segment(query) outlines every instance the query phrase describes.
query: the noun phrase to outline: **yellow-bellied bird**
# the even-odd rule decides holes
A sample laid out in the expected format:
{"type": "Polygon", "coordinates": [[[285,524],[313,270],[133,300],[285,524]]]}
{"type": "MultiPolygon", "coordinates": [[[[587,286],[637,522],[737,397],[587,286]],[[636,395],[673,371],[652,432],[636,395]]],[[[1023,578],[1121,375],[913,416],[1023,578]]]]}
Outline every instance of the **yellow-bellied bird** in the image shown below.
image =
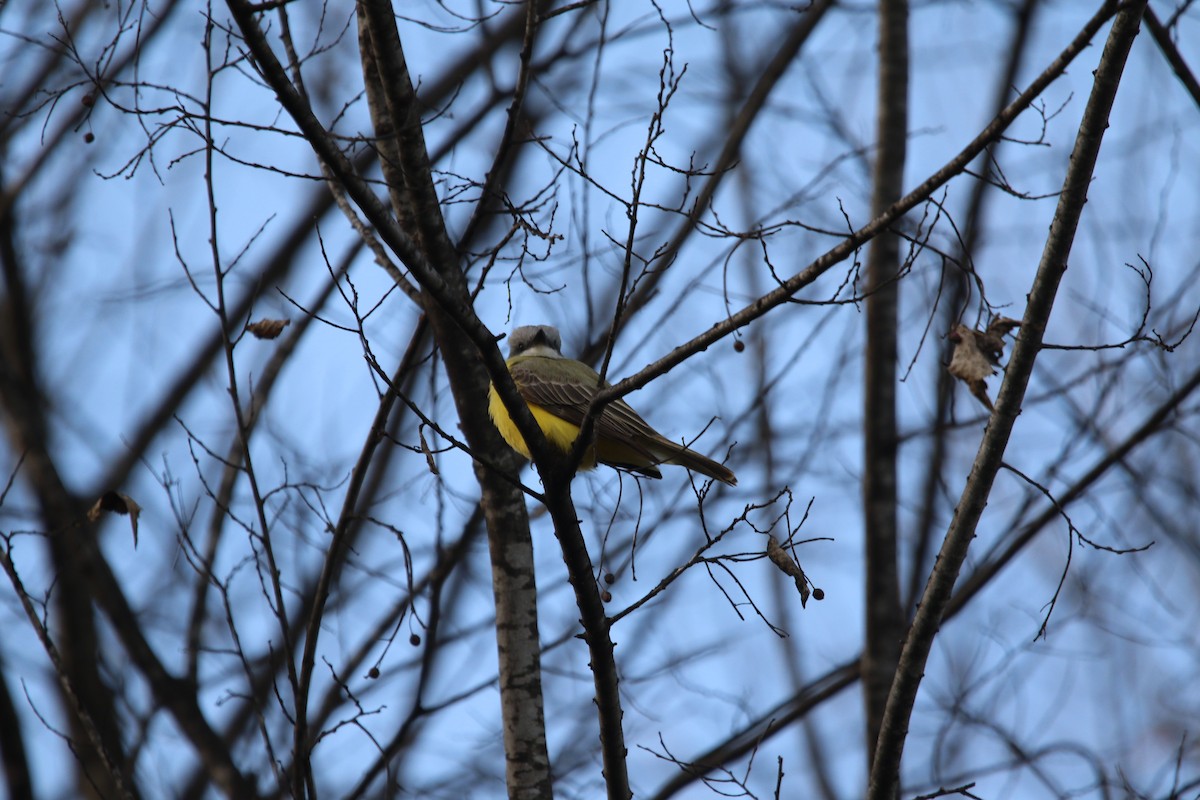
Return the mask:
{"type": "MultiPolygon", "coordinates": [[[[507,364],[515,384],[549,443],[566,453],[570,452],[578,435],[591,400],[600,389],[609,387],[589,365],[562,356],[560,334],[553,326],[518,326],[510,336],[510,355],[507,364]]],[[[621,398],[605,406],[595,425],[595,445],[584,455],[580,469],[593,469],[597,462],[660,479],[659,464],[680,465],[732,486],[737,484],[733,472],[721,464],[659,434],[621,398]]],[[[506,442],[526,458],[531,458],[529,448],[493,386],[489,390],[489,415],[506,442]]]]}

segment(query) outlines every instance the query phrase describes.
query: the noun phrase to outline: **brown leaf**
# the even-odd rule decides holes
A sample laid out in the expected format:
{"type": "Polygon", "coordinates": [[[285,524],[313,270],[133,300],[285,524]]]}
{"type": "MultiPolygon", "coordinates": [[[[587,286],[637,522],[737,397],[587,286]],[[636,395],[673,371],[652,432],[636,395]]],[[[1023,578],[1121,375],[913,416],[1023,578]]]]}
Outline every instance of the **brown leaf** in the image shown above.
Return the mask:
{"type": "Polygon", "coordinates": [[[135,549],[138,541],[138,519],[142,509],[133,499],[126,494],[114,491],[109,491],[102,495],[87,512],[87,519],[94,524],[105,511],[129,516],[135,549]]]}
{"type": "Polygon", "coordinates": [[[1021,321],[1010,318],[1000,316],[994,318],[990,323],[988,327],[988,333],[1002,336],[1008,333],[1014,328],[1018,327],[1022,324],[1021,321]]]}
{"type": "Polygon", "coordinates": [[[809,581],[802,569],[789,552],[781,546],[774,536],[768,536],[767,547],[767,554],[770,561],[785,574],[792,577],[800,594],[802,607],[805,607],[810,594],[809,581]]]}
{"type": "Polygon", "coordinates": [[[1019,321],[1004,317],[995,317],[985,331],[977,331],[959,322],[946,337],[955,344],[950,363],[947,368],[950,374],[966,383],[972,393],[991,411],[993,406],[988,396],[985,379],[995,374],[1005,347],[1004,335],[1012,329],[1021,325],[1019,321]]]}
{"type": "Polygon", "coordinates": [[[267,319],[263,319],[246,325],[246,330],[257,338],[268,340],[277,338],[282,332],[284,328],[290,324],[290,320],[267,319]]]}
{"type": "Polygon", "coordinates": [[[424,425],[418,427],[418,432],[421,449],[426,458],[427,465],[432,474],[436,476],[440,475],[434,456],[423,433],[424,425]]]}

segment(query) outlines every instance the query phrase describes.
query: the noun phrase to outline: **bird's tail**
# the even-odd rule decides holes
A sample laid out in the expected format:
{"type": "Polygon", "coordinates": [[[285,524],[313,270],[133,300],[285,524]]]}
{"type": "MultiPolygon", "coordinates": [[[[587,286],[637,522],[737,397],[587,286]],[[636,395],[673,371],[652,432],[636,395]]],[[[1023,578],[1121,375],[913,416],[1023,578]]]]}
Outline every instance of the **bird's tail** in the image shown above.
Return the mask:
{"type": "Polygon", "coordinates": [[[682,445],[663,438],[654,440],[654,449],[659,452],[655,454],[662,459],[662,463],[674,464],[681,466],[732,486],[737,486],[737,481],[733,472],[723,465],[705,456],[682,445]]]}

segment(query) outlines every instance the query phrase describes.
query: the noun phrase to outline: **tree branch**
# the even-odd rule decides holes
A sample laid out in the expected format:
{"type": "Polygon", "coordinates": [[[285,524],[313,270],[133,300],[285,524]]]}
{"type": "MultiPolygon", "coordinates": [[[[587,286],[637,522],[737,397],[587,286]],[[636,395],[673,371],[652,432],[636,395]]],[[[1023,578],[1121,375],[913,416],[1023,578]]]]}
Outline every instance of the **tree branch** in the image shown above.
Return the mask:
{"type": "Polygon", "coordinates": [[[1119,83],[1145,5],[1145,1],[1126,5],[1115,19],[1097,69],[1093,89],[1084,113],[1050,232],[1029,297],[1020,332],[990,422],[903,649],[893,688],[889,697],[871,774],[868,800],[884,800],[894,795],[899,785],[901,757],[908,729],[908,723],[932,645],[951,597],[953,588],[982,513],[1022,403],[1068,258],[1119,83]]]}
{"type": "Polygon", "coordinates": [[[855,231],[775,289],[757,299],[700,335],[674,349],[663,357],[598,394],[596,402],[606,403],[643,387],[653,380],[736,330],[765,315],[774,308],[787,302],[801,289],[809,285],[930,196],[932,192],[963,171],[975,157],[1000,136],[1004,131],[1070,64],[1090,43],[1092,39],[1117,10],[1118,3],[1107,1],[1052,63],[1011,103],[950,161],[883,213],[855,231]]]}
{"type": "MultiPolygon", "coordinates": [[[[899,448],[896,405],[899,312],[900,238],[886,231],[872,240],[867,259],[867,296],[864,377],[864,431],[863,494],[865,559],[864,584],[865,637],[862,670],[867,765],[872,758],[900,649],[904,620],[900,605],[897,548],[898,533],[897,462],[899,448]]],[[[901,197],[908,136],[908,0],[881,0],[879,7],[879,69],[876,105],[876,153],[873,172],[872,215],[878,217],[901,197]]]]}

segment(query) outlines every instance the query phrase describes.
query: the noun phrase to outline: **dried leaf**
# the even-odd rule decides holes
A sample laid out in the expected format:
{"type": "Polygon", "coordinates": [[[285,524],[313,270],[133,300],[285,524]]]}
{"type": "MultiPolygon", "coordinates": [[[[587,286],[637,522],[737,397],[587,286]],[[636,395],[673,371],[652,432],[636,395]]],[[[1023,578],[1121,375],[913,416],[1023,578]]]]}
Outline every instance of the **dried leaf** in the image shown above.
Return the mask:
{"type": "MultiPolygon", "coordinates": [[[[788,551],[782,547],[774,536],[768,536],[767,547],[767,554],[770,561],[785,574],[792,577],[800,594],[802,607],[805,607],[810,594],[809,586],[810,582],[799,565],[788,551]]],[[[816,598],[821,600],[823,593],[816,598]]]]}
{"type": "Polygon", "coordinates": [[[1005,347],[1004,335],[1022,323],[1006,317],[995,317],[985,331],[978,331],[960,323],[952,329],[947,338],[955,344],[948,370],[950,374],[966,383],[972,393],[990,410],[994,408],[988,396],[985,379],[995,374],[1005,347]]]}
{"type": "Polygon", "coordinates": [[[1021,321],[1010,318],[1000,316],[993,319],[988,327],[988,333],[1002,336],[1008,333],[1014,328],[1018,327],[1022,324],[1021,321]]]}
{"type": "Polygon", "coordinates": [[[424,425],[418,427],[418,432],[421,449],[426,458],[427,465],[432,474],[436,476],[440,475],[434,456],[423,433],[424,425]]]}
{"type": "Polygon", "coordinates": [[[141,507],[130,497],[126,494],[114,491],[110,491],[99,497],[87,513],[87,519],[94,524],[105,511],[129,516],[135,549],[138,541],[138,523],[141,507]]]}
{"type": "Polygon", "coordinates": [[[263,319],[246,325],[246,330],[259,339],[269,340],[277,338],[282,332],[284,328],[290,324],[290,320],[268,319],[263,319]]]}

